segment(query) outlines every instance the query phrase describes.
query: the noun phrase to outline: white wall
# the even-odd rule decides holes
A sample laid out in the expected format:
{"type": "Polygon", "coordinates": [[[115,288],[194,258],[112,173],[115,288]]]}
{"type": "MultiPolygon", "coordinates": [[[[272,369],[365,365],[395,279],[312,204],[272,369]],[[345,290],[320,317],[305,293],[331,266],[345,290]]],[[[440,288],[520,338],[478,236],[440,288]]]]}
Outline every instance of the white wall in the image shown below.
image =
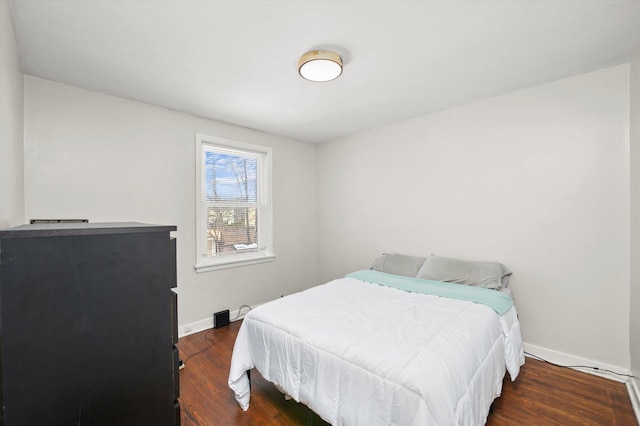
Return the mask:
{"type": "Polygon", "coordinates": [[[235,310],[243,304],[258,304],[316,284],[315,193],[315,146],[302,143],[141,103],[97,93],[25,75],[25,181],[27,218],[86,218],[93,222],[134,221],[177,226],[179,315],[179,323],[183,325],[211,318],[213,312],[224,309],[235,310]],[[274,250],[277,258],[271,263],[204,273],[195,273],[195,132],[273,147],[274,250]]]}
{"type": "Polygon", "coordinates": [[[0,1],[0,230],[22,224],[24,220],[23,127],[23,76],[20,70],[19,61],[9,3],[5,1],[0,1]]]}
{"type": "Polygon", "coordinates": [[[391,251],[419,255],[434,254],[472,259],[501,261],[513,270],[512,286],[526,343],[614,366],[629,369],[629,125],[628,66],[624,65],[550,83],[372,130],[319,146],[318,155],[318,269],[321,282],[360,268],[367,268],[378,254],[391,251]]]}
{"type": "MultiPolygon", "coordinates": [[[[635,391],[640,392],[640,342],[640,59],[631,64],[630,69],[630,148],[631,156],[630,179],[631,227],[630,250],[631,267],[630,286],[630,338],[631,372],[635,377],[635,391]]],[[[636,398],[640,398],[640,394],[636,394],[636,398]]]]}

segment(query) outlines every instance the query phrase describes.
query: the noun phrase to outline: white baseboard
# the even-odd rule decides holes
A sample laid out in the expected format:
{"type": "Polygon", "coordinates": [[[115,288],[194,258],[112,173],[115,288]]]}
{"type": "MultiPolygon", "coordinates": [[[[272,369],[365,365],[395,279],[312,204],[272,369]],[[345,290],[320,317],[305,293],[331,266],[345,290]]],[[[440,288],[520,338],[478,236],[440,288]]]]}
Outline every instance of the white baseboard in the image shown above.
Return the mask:
{"type": "MultiPolygon", "coordinates": [[[[183,337],[213,328],[213,316],[193,322],[181,325],[179,325],[178,330],[178,336],[183,337]]],[[[242,319],[247,312],[247,308],[243,309],[242,308],[242,312],[239,316],[240,308],[230,312],[230,318],[231,322],[233,322],[242,319]]],[[[256,305],[251,307],[254,308],[260,305],[256,305]]]]}
{"type": "Polygon", "coordinates": [[[205,330],[213,328],[213,317],[182,325],[179,325],[178,330],[178,337],[182,337],[197,333],[205,330]]]}
{"type": "Polygon", "coordinates": [[[625,383],[629,381],[626,375],[630,375],[630,371],[620,367],[607,364],[549,349],[530,344],[524,343],[524,351],[550,362],[556,364],[569,367],[576,370],[603,377],[625,383]],[[583,366],[587,368],[574,367],[576,366],[583,366]],[[613,374],[607,371],[608,370],[618,374],[613,374]]]}
{"type": "Polygon", "coordinates": [[[626,384],[629,395],[636,418],[640,425],[640,390],[638,386],[638,379],[631,378],[626,384]]]}

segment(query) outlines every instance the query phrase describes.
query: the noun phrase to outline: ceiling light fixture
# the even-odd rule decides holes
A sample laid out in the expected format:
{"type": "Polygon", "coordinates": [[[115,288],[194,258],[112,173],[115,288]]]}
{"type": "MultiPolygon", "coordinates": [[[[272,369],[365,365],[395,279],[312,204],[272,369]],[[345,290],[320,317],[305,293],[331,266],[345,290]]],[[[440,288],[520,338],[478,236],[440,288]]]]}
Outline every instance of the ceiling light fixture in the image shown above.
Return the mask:
{"type": "Polygon", "coordinates": [[[315,50],[308,52],[301,56],[298,62],[298,72],[306,80],[317,82],[324,82],[333,80],[341,75],[343,65],[341,57],[335,52],[324,50],[315,50]]]}

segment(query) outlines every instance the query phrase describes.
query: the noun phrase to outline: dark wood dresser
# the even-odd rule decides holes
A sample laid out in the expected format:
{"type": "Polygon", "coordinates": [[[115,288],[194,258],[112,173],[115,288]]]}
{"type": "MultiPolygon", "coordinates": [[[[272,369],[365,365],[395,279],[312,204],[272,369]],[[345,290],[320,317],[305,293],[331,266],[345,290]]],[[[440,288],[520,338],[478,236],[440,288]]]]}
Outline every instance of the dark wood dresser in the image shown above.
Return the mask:
{"type": "Polygon", "coordinates": [[[180,425],[178,360],[177,341],[177,296],[171,289],[176,286],[176,244],[169,234],[177,227],[128,223],[27,224],[0,232],[0,362],[2,410],[0,424],[7,426],[46,425],[180,425]]]}

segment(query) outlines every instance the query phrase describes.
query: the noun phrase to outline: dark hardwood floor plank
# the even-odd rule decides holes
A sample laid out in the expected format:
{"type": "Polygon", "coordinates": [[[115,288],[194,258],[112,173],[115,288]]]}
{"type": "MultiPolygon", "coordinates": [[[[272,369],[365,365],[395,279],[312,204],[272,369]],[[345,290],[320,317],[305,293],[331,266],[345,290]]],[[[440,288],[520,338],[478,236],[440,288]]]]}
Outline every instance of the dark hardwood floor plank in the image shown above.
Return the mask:
{"type": "MultiPolygon", "coordinates": [[[[327,425],[320,417],[305,406],[292,400],[285,400],[284,396],[255,370],[251,373],[252,388],[250,409],[245,412],[240,408],[227,384],[232,350],[241,321],[237,321],[226,327],[197,333],[180,339],[178,345],[182,359],[186,361],[186,368],[180,372],[182,425],[189,426],[246,425],[268,426],[327,425]]],[[[502,394],[493,404],[493,411],[487,419],[487,426],[590,425],[615,426],[638,426],[624,383],[553,365],[528,357],[516,382],[511,382],[508,373],[504,380],[502,394]]]]}

